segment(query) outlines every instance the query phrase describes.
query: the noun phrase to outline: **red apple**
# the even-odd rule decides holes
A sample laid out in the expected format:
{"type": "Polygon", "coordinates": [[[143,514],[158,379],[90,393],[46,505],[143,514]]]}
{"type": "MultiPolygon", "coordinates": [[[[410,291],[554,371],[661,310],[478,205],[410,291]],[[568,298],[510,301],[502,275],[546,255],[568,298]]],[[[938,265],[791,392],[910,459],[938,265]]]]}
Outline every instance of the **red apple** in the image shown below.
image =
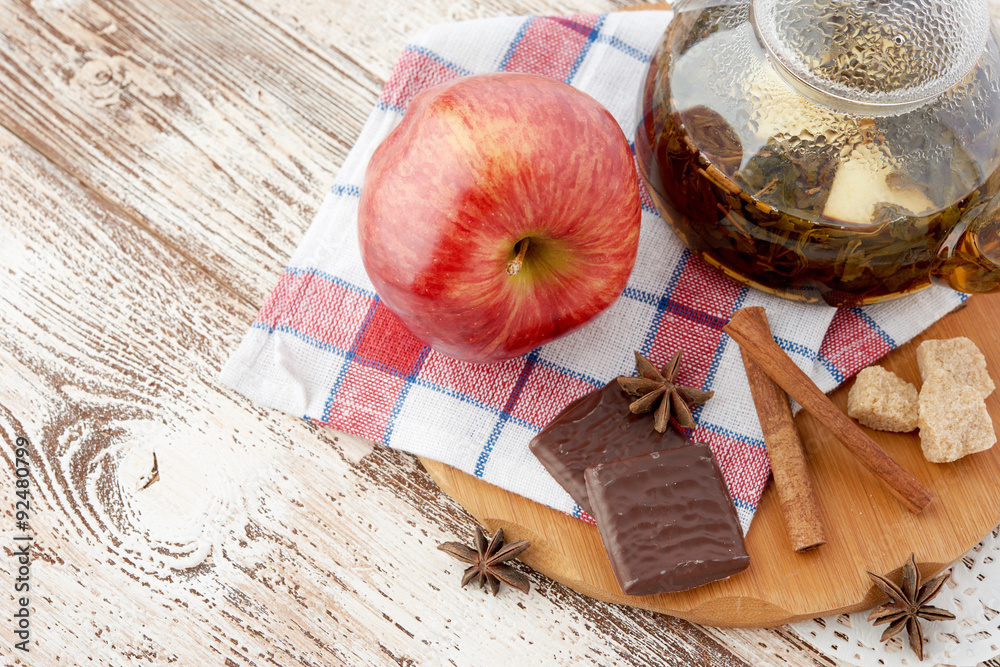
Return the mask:
{"type": "Polygon", "coordinates": [[[464,77],[420,92],[414,97],[401,122],[376,149],[367,170],[359,203],[359,244],[365,268],[381,300],[418,339],[439,351],[466,362],[485,363],[514,357],[576,329],[612,304],[624,288],[636,258],[641,216],[638,180],[628,141],[610,113],[592,97],[556,80],[531,74],[501,73],[464,77]]]}

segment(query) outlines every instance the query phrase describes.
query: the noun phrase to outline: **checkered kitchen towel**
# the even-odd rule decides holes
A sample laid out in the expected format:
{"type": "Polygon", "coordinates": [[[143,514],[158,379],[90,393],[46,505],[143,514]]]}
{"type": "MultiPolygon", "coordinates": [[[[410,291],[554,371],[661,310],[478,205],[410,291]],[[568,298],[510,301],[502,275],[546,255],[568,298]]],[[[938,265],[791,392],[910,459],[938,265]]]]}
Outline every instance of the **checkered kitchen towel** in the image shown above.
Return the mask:
{"type": "Polygon", "coordinates": [[[721,329],[735,310],[750,305],[765,306],[776,338],[793,359],[827,391],[913,336],[962,302],[963,296],[938,287],[901,300],[868,307],[841,310],[783,300],[733,282],[689,254],[645,196],[639,256],[626,290],[612,308],[577,332],[508,362],[484,366],[466,365],[423,347],[380,303],[362,267],[356,236],[356,211],[366,165],[375,146],[397,125],[413,95],[423,88],[463,75],[500,71],[532,72],[558,78],[592,95],[610,110],[630,138],[639,121],[638,97],[650,57],[671,16],[669,12],[642,11],[597,15],[490,19],[440,26],[415,39],[404,51],[362,133],[316,217],[249,331],[222,371],[222,381],[257,402],[390,446],[452,465],[496,485],[576,516],[582,511],[529,453],[528,441],[570,401],[621,374],[634,373],[633,348],[661,364],[683,348],[682,383],[716,390],[716,397],[697,410],[692,438],[710,443],[726,477],[744,528],[748,527],[770,471],[738,349],[721,329]]]}

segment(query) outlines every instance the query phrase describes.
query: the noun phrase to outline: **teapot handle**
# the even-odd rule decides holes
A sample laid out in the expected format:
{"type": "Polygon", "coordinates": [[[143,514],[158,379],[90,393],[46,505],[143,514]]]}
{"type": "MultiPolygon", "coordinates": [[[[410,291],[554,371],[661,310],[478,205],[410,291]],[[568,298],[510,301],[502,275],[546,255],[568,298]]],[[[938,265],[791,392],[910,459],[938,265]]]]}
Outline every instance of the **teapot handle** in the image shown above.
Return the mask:
{"type": "Polygon", "coordinates": [[[935,260],[931,270],[932,281],[966,293],[987,293],[1000,292],[1000,191],[991,198],[970,207],[938,247],[935,260]]]}

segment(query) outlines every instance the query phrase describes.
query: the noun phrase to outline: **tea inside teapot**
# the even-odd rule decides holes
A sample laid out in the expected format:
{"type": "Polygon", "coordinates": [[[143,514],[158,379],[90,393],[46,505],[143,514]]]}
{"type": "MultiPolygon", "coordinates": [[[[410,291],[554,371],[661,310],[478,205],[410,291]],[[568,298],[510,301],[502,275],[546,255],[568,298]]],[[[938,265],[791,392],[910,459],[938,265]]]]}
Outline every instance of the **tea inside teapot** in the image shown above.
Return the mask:
{"type": "Polygon", "coordinates": [[[939,3],[873,0],[747,0],[681,5],[651,63],[643,97],[643,115],[635,143],[641,171],[657,206],[691,249],[733,277],[782,295],[850,306],[906,294],[938,280],[971,292],[1000,289],[999,255],[982,247],[997,235],[991,203],[1000,186],[1000,49],[984,2],[939,3]]]}

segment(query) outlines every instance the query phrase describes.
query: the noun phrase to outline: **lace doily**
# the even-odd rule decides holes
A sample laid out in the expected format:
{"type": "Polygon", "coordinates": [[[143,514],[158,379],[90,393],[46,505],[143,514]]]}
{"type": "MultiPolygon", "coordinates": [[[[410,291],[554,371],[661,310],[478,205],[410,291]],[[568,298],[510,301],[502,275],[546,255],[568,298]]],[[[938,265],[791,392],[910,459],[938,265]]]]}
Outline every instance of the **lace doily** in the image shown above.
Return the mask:
{"type": "Polygon", "coordinates": [[[866,620],[870,611],[856,612],[795,623],[790,626],[801,638],[821,652],[847,664],[862,667],[934,666],[971,667],[1000,655],[1000,537],[1000,525],[951,567],[951,576],[932,604],[952,612],[957,616],[953,621],[921,621],[925,637],[924,649],[925,658],[921,663],[909,647],[904,631],[884,644],[878,640],[886,626],[874,626],[866,620]]]}

